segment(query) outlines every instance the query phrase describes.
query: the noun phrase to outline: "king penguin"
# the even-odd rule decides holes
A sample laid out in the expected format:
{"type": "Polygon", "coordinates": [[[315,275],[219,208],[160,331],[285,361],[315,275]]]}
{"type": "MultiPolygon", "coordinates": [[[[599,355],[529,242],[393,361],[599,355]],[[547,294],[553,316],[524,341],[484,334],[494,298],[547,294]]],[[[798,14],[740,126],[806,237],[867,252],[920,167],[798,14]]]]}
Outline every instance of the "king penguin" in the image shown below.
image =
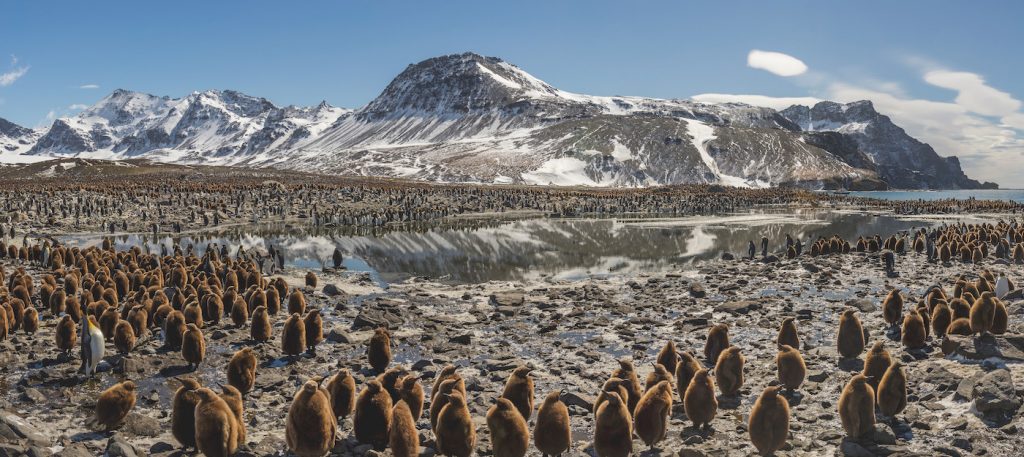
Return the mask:
{"type": "Polygon", "coordinates": [[[87,377],[94,375],[97,367],[100,361],[104,356],[104,337],[93,316],[90,315],[85,318],[81,319],[81,351],[82,369],[87,377]]]}

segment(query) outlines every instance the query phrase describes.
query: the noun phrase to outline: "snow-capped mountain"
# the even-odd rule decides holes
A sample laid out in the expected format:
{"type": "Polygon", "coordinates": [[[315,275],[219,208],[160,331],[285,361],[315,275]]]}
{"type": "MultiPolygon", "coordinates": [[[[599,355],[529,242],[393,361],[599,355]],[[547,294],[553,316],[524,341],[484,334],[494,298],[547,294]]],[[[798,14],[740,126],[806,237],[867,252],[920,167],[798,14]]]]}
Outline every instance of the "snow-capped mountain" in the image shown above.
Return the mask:
{"type": "Polygon", "coordinates": [[[781,111],[740,104],[708,104],[685,100],[591,96],[562,91],[500,59],[469,53],[432,58],[407,67],[368,105],[351,111],[322,104],[315,107],[278,107],[267,100],[231,91],[200,91],[178,99],[118,90],[75,116],[60,119],[18,151],[27,155],[117,159],[142,157],[171,162],[284,168],[331,173],[400,177],[437,181],[612,186],[637,186],[690,183],[717,183],[741,186],[797,185],[808,187],[880,188],[887,182],[900,187],[978,187],[978,183],[964,177],[955,158],[944,159],[863,104],[794,107],[781,111]],[[907,180],[906,175],[929,176],[907,180]]]}
{"type": "Polygon", "coordinates": [[[856,149],[862,152],[870,159],[872,167],[891,186],[899,188],[976,188],[982,185],[976,181],[968,178],[962,170],[957,157],[941,157],[928,145],[917,140],[893,123],[890,118],[877,112],[869,100],[845,104],[831,102],[821,102],[812,107],[802,106],[793,106],[780,112],[807,132],[837,132],[854,142],[856,149]]]}
{"type": "Polygon", "coordinates": [[[32,146],[42,134],[42,132],[23,127],[1,118],[0,119],[0,159],[7,157],[15,156],[29,150],[32,146]]]}
{"type": "Polygon", "coordinates": [[[323,103],[313,108],[289,107],[279,108],[267,100],[228,90],[196,92],[179,99],[161,97],[118,89],[95,105],[72,117],[57,119],[27,154],[117,159],[145,156],[172,161],[215,161],[219,163],[244,162],[266,151],[291,148],[313,138],[347,111],[323,103]]]}

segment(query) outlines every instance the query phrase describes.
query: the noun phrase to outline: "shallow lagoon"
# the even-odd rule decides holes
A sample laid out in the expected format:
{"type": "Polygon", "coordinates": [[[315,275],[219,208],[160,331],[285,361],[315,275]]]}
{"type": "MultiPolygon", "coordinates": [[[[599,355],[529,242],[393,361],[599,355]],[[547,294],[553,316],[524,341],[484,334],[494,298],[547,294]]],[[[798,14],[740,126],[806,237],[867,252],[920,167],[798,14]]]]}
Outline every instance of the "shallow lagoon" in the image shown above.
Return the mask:
{"type": "MultiPolygon", "coordinates": [[[[767,235],[771,252],[781,252],[787,234],[805,241],[835,234],[851,240],[862,234],[887,234],[938,223],[934,220],[823,210],[804,210],[777,212],[758,210],[740,213],[678,218],[609,218],[496,220],[474,221],[431,227],[409,227],[381,232],[346,229],[312,229],[299,225],[269,225],[254,227],[236,227],[220,231],[157,237],[139,234],[114,235],[116,247],[141,246],[155,252],[177,240],[184,246],[192,245],[201,256],[207,244],[230,245],[233,254],[240,245],[248,252],[267,252],[270,245],[283,252],[287,266],[316,269],[331,265],[331,256],[337,246],[345,257],[343,264],[350,271],[367,272],[380,284],[417,276],[455,283],[475,283],[493,280],[528,280],[548,276],[560,279],[579,279],[588,277],[672,271],[696,261],[720,257],[723,252],[746,254],[748,240],[754,240],[760,250],[760,238],[767,235]]],[[[101,243],[103,234],[62,236],[62,241],[82,247],[101,243]]]]}

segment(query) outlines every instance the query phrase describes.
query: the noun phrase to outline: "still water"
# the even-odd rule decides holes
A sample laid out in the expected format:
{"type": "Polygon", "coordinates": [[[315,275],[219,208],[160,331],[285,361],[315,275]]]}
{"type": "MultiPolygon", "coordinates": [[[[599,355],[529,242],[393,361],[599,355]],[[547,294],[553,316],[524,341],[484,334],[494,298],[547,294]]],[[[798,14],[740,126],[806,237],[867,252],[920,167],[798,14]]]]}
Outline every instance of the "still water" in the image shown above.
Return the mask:
{"type": "Polygon", "coordinates": [[[1016,189],[1008,189],[994,190],[987,189],[983,190],[956,190],[934,191],[870,191],[850,192],[851,196],[893,200],[930,200],[953,199],[966,199],[973,198],[981,200],[1004,200],[1024,203],[1024,190],[1016,189]]]}
{"type": "MultiPolygon", "coordinates": [[[[339,230],[310,230],[301,226],[240,227],[225,231],[157,238],[140,234],[115,236],[114,241],[119,250],[138,245],[157,253],[177,240],[183,246],[193,245],[197,254],[201,256],[207,244],[229,245],[233,254],[241,245],[247,252],[266,251],[269,246],[283,250],[287,265],[317,269],[329,263],[336,246],[345,256],[344,266],[351,271],[368,272],[379,283],[393,282],[413,276],[427,277],[444,282],[473,283],[495,280],[523,280],[549,276],[561,279],[579,279],[594,276],[664,272],[701,260],[717,258],[724,252],[746,253],[748,241],[753,240],[759,246],[762,235],[769,238],[771,251],[780,251],[788,233],[805,241],[835,234],[850,239],[859,235],[892,233],[935,223],[919,219],[819,210],[780,212],[755,211],[714,216],[667,218],[534,219],[510,221],[475,221],[463,225],[374,233],[356,233],[339,230]]],[[[69,235],[61,241],[84,247],[101,243],[102,235],[69,235]]]]}

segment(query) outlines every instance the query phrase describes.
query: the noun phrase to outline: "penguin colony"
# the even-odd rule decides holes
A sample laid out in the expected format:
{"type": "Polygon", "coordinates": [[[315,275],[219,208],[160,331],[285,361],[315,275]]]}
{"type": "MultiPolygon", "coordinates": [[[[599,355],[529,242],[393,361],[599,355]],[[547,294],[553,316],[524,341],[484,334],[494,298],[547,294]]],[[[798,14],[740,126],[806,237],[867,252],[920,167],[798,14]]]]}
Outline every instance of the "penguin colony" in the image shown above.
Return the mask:
{"type": "MultiPolygon", "coordinates": [[[[279,331],[281,351],[295,364],[312,355],[323,338],[321,310],[309,307],[301,290],[267,279],[251,261],[219,257],[215,248],[200,257],[178,255],[159,258],[137,250],[77,249],[45,242],[24,259],[49,271],[37,287],[24,267],[0,274],[10,292],[3,296],[2,331],[36,335],[41,320],[54,319],[54,344],[67,358],[79,346],[83,376],[95,377],[108,341],[118,354],[131,356],[139,337],[159,335],[165,348],[179,352],[186,367],[193,370],[205,362],[207,338],[204,329],[217,328],[222,317],[232,316],[231,326],[252,326],[252,344],[273,344],[279,331]],[[289,296],[287,312],[271,296],[289,296]],[[246,311],[246,318],[234,321],[235,309],[246,311]]],[[[355,439],[379,449],[391,448],[396,455],[417,455],[422,444],[416,427],[428,413],[434,445],[442,455],[469,455],[476,451],[479,432],[467,405],[473,398],[455,366],[442,368],[434,379],[428,402],[418,375],[393,365],[391,330],[378,328],[367,343],[366,364],[378,377],[360,386],[345,368],[307,381],[294,392],[286,420],[285,440],[294,455],[322,456],[333,448],[346,418],[350,418],[355,439]]],[[[635,440],[654,450],[667,435],[674,402],[680,402],[690,425],[704,433],[712,432],[721,397],[743,396],[745,358],[742,347],[731,343],[728,325],[711,325],[701,361],[672,341],[665,342],[641,385],[639,368],[629,359],[621,359],[595,398],[593,451],[600,456],[629,455],[640,450],[635,440]]],[[[246,444],[245,396],[258,380],[259,360],[251,347],[243,347],[231,357],[220,393],[192,378],[178,377],[170,416],[174,437],[184,449],[195,449],[206,455],[232,455],[246,444]]],[[[1006,332],[1009,316],[985,270],[974,279],[958,277],[952,293],[936,286],[915,306],[897,288],[889,291],[880,304],[882,318],[900,332],[899,344],[916,351],[943,334],[991,335],[1006,332]]],[[[837,412],[846,435],[857,438],[869,432],[877,416],[892,418],[902,413],[908,404],[908,375],[900,362],[893,360],[882,341],[869,342],[856,312],[848,310],[838,317],[836,344],[838,358],[860,358],[870,342],[862,373],[851,377],[837,400],[837,412]]],[[[547,455],[559,455],[572,449],[571,420],[561,392],[540,393],[545,400],[536,405],[532,367],[513,368],[499,397],[494,398],[484,420],[494,456],[523,456],[532,447],[547,455]]],[[[749,412],[749,440],[761,454],[770,454],[785,446],[790,420],[787,395],[799,391],[807,370],[800,353],[800,335],[795,320],[787,317],[779,321],[777,381],[758,395],[749,412]]],[[[119,427],[136,405],[136,384],[129,380],[113,384],[99,395],[95,408],[95,424],[104,431],[119,427]]],[[[829,252],[849,252],[844,243],[829,242],[829,252]]],[[[975,262],[974,249],[960,261],[975,262]]],[[[308,288],[317,285],[315,276],[306,281],[308,288]]],[[[977,227],[961,237],[975,238],[977,227]]]]}

